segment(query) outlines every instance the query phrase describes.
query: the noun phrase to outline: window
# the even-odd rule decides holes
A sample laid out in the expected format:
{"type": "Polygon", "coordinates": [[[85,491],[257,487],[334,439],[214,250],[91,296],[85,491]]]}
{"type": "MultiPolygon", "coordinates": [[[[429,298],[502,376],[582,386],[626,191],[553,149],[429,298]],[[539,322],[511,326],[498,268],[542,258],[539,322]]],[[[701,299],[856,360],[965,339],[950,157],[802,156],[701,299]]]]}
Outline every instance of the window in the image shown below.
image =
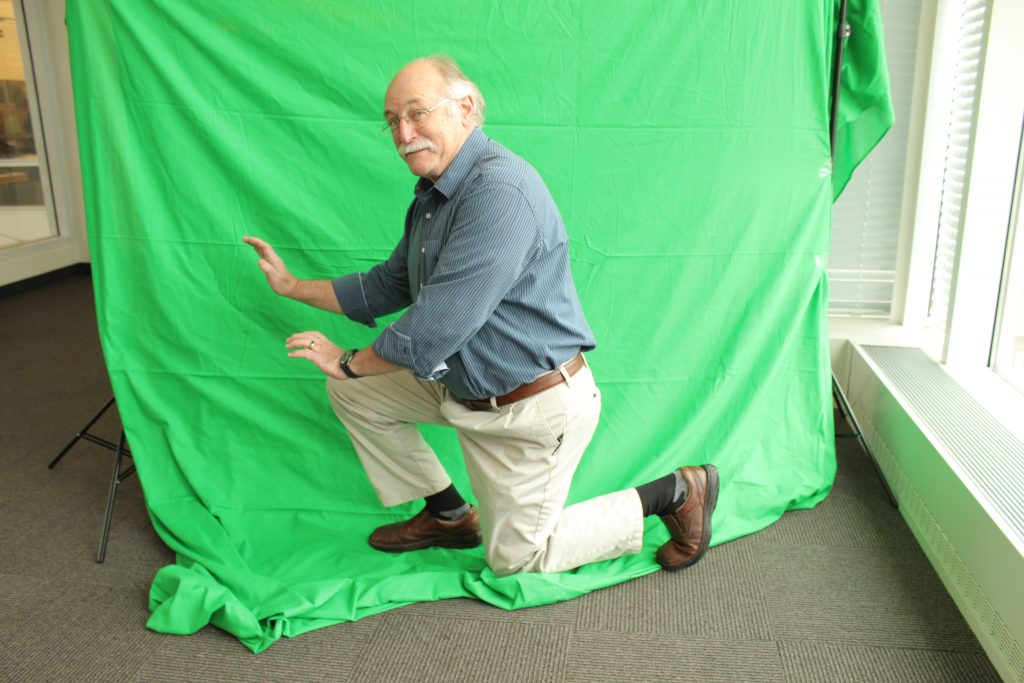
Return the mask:
{"type": "Polygon", "coordinates": [[[12,0],[0,0],[0,249],[19,246],[56,236],[56,231],[47,208],[49,185],[44,166],[41,162],[41,146],[38,136],[39,127],[32,84],[26,73],[31,74],[31,68],[26,69],[27,51],[19,37],[22,33],[12,0]]]}
{"type": "Polygon", "coordinates": [[[1018,160],[1015,190],[1007,243],[992,359],[992,366],[997,372],[1020,390],[1024,392],[1024,235],[1021,231],[1024,227],[1021,217],[1021,211],[1024,205],[1024,135],[1018,150],[1018,160]]]}
{"type": "Polygon", "coordinates": [[[947,125],[942,181],[927,318],[927,325],[943,335],[947,326],[955,264],[964,214],[970,156],[976,122],[983,49],[986,29],[987,0],[959,0],[950,10],[955,28],[955,50],[951,67],[952,82],[949,86],[947,125]]]}
{"type": "Polygon", "coordinates": [[[831,315],[889,318],[893,307],[894,286],[898,269],[897,256],[908,143],[921,11],[920,3],[903,0],[880,0],[895,122],[894,126],[856,171],[834,207],[832,236],[827,274],[830,287],[829,311],[831,315]]]}
{"type": "Polygon", "coordinates": [[[1024,118],[1024,91],[1018,86],[1024,59],[1024,3],[996,3],[989,0],[942,0],[937,4],[926,107],[921,132],[921,152],[903,318],[904,331],[917,331],[917,344],[956,374],[980,372],[998,380],[989,368],[1021,385],[1021,345],[1024,334],[1024,261],[1019,230],[1021,129],[1024,118]]]}

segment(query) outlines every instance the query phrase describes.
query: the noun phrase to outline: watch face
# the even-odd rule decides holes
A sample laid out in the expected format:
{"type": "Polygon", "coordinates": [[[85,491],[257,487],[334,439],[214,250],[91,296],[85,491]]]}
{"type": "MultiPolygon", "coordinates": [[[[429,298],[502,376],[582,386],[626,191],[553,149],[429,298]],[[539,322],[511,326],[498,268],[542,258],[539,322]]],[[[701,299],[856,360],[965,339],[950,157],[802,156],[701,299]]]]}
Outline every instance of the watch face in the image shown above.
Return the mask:
{"type": "Polygon", "coordinates": [[[354,379],[359,377],[349,366],[349,362],[351,361],[358,349],[350,349],[341,356],[339,363],[341,369],[347,377],[354,379]]]}
{"type": "Polygon", "coordinates": [[[341,366],[341,372],[345,373],[345,376],[352,380],[357,379],[361,376],[355,374],[352,369],[348,367],[348,363],[359,349],[354,348],[348,350],[341,354],[341,360],[338,361],[338,365],[341,366]]]}

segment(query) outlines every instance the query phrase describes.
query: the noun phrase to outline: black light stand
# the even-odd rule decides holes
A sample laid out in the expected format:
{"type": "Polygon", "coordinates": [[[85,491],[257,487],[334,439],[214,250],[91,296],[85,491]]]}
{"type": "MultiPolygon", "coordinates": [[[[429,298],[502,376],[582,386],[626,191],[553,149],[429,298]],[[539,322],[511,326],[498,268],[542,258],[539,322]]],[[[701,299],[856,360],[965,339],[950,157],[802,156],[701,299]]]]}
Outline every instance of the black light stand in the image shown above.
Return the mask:
{"type": "MultiPolygon", "coordinates": [[[[845,42],[851,35],[851,27],[847,20],[847,0],[842,0],[840,6],[839,20],[836,33],[835,53],[833,67],[832,95],[830,119],[830,142],[833,161],[834,161],[838,115],[841,87],[841,72],[845,42]]],[[[842,414],[854,431],[846,434],[836,434],[837,437],[855,437],[869,458],[892,506],[898,509],[898,503],[877,461],[863,436],[862,430],[833,371],[831,375],[833,397],[842,414]]]]}
{"type": "Polygon", "coordinates": [[[841,85],[841,72],[845,42],[851,35],[851,27],[847,20],[847,0],[841,0],[840,12],[835,41],[836,41],[833,68],[832,93],[830,120],[830,142],[833,159],[834,155],[838,115],[838,107],[840,99],[841,85]]]}
{"type": "Polygon", "coordinates": [[[98,421],[115,402],[115,398],[111,397],[106,403],[49,464],[48,468],[53,469],[78,441],[82,439],[115,451],[114,469],[109,489],[106,510],[97,557],[97,563],[104,563],[111,525],[114,505],[118,485],[136,471],[134,465],[130,465],[122,472],[122,465],[124,456],[133,457],[125,442],[126,438],[123,426],[120,432],[117,444],[89,432],[90,428],[98,421]]]}

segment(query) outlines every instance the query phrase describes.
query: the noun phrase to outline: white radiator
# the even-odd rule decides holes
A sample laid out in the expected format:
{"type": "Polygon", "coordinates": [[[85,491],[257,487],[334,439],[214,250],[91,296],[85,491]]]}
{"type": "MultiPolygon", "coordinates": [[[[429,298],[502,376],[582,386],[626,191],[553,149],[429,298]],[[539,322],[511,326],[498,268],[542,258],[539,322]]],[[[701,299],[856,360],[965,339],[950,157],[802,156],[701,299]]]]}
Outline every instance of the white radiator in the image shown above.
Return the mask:
{"type": "Polygon", "coordinates": [[[835,370],[865,437],[900,505],[901,513],[1003,679],[1016,683],[1024,683],[1024,457],[1024,445],[920,349],[852,344],[848,367],[835,370]]]}

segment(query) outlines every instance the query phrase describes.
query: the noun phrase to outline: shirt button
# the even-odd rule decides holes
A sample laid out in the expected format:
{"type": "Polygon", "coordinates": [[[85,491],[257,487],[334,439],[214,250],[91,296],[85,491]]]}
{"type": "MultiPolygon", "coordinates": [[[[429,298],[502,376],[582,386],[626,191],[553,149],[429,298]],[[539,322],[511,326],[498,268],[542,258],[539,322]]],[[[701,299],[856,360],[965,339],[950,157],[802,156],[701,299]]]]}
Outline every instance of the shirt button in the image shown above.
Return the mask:
{"type": "Polygon", "coordinates": [[[421,247],[421,253],[425,253],[425,247],[421,247]]]}
{"type": "Polygon", "coordinates": [[[432,214],[428,212],[428,213],[425,214],[425,218],[428,220],[432,218],[432,214]]]}

